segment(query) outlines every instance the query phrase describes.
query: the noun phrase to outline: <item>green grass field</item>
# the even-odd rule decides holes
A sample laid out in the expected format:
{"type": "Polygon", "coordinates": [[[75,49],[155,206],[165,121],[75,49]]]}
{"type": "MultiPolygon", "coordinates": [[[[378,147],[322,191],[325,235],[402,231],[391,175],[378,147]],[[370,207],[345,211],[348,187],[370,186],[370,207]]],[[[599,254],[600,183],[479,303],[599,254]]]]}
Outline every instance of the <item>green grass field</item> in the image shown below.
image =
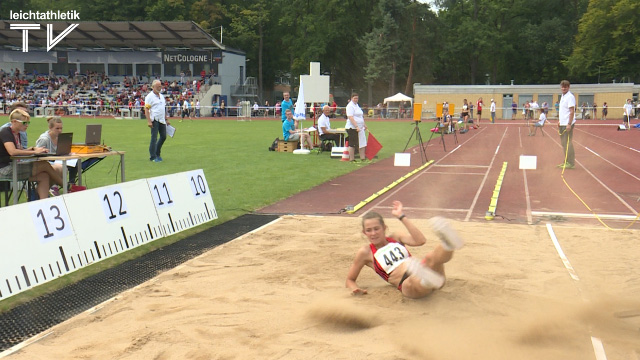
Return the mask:
{"type": "MultiPolygon", "coordinates": [[[[150,132],[145,120],[131,120],[107,118],[63,118],[65,132],[74,132],[74,142],[83,142],[86,124],[103,123],[103,142],[115,150],[125,151],[126,181],[203,168],[219,216],[218,220],[167,238],[162,239],[98,263],[0,302],[1,311],[46,292],[63,286],[167,244],[177,241],[195,233],[273,203],[347,173],[356,170],[359,166],[330,157],[328,152],[320,154],[300,155],[268,151],[268,147],[276,137],[282,138],[281,123],[280,119],[251,121],[221,120],[187,120],[181,123],[176,119],[171,122],[177,129],[175,137],[167,139],[162,151],[163,163],[150,162],[148,151],[150,132]]],[[[366,124],[384,147],[378,155],[380,160],[402,151],[413,130],[413,122],[409,120],[370,121],[366,124]]],[[[119,157],[107,157],[83,175],[83,182],[90,188],[110,185],[120,180],[119,157]]],[[[29,145],[33,145],[40,134],[46,130],[46,121],[42,118],[33,118],[28,131],[29,145]]],[[[423,123],[420,127],[426,142],[432,123],[423,123]]],[[[344,127],[345,119],[333,119],[332,127],[344,127]]],[[[304,121],[303,126],[311,126],[311,121],[304,121]]],[[[409,146],[418,144],[414,137],[409,146]]]]}

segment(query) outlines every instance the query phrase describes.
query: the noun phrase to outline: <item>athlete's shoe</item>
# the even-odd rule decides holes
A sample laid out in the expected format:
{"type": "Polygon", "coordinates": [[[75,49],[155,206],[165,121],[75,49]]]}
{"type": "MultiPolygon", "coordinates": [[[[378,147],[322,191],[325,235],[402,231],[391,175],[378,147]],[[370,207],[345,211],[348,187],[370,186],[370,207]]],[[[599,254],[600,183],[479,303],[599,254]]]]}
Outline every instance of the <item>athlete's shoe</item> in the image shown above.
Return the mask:
{"type": "Polygon", "coordinates": [[[418,277],[422,286],[426,288],[433,288],[437,289],[443,287],[445,280],[444,276],[436,272],[430,268],[423,265],[419,259],[411,257],[406,260],[407,264],[407,272],[411,275],[418,277]]]}
{"type": "Polygon", "coordinates": [[[433,231],[438,235],[445,250],[452,251],[457,250],[463,247],[464,242],[459,236],[456,231],[452,228],[446,219],[442,217],[437,216],[430,219],[429,223],[433,231]]]}

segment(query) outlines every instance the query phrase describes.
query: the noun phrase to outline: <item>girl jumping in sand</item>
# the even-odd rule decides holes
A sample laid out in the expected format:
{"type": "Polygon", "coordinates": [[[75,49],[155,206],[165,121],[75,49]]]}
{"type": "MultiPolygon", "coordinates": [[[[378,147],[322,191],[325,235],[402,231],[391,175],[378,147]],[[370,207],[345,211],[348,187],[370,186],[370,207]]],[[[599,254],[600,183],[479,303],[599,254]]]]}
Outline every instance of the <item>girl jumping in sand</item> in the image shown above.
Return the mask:
{"type": "Polygon", "coordinates": [[[444,218],[438,217],[430,219],[430,225],[440,238],[441,242],[421,260],[412,257],[406,246],[420,246],[425,244],[426,238],[422,233],[403,213],[403,204],[399,201],[393,201],[392,215],[402,222],[409,233],[392,233],[386,236],[387,227],[381,215],[374,212],[367,213],[362,220],[362,230],[370,243],[359,249],[347,275],[346,286],[355,294],[367,294],[367,290],[359,287],[356,282],[361,270],[365,266],[372,268],[383,279],[397,288],[405,296],[411,298],[421,298],[444,286],[445,279],[444,264],[452,258],[454,250],[460,249],[463,245],[463,241],[451,227],[444,218]]]}

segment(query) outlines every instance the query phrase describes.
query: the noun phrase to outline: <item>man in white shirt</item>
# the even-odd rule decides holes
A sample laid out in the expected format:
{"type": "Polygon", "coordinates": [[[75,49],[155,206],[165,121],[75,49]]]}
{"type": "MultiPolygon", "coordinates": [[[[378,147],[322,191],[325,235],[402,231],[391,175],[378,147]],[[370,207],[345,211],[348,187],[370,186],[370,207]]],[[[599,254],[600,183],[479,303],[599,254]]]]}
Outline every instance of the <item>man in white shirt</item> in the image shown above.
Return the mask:
{"type": "Polygon", "coordinates": [[[494,99],[491,99],[490,111],[491,115],[491,122],[494,123],[495,123],[496,105],[494,99]]]}
{"type": "Polygon", "coordinates": [[[334,142],[334,146],[338,144],[340,140],[340,134],[335,132],[330,126],[330,118],[331,110],[330,106],[326,105],[322,109],[323,113],[318,119],[318,130],[319,136],[321,140],[330,140],[334,142]]]}
{"type": "Polygon", "coordinates": [[[563,163],[558,165],[558,167],[572,169],[575,167],[575,156],[572,144],[573,136],[573,129],[576,121],[575,116],[575,111],[576,103],[574,95],[569,91],[570,83],[568,80],[562,80],[560,84],[562,95],[559,105],[559,120],[558,124],[561,143],[563,147],[563,159],[566,159],[563,163]]]}
{"type": "Polygon", "coordinates": [[[161,93],[162,83],[157,79],[152,82],[152,91],[145,97],[145,115],[147,119],[149,128],[151,129],[151,139],[149,148],[150,160],[156,162],[162,162],[161,150],[166,138],[166,126],[171,124],[165,116],[165,108],[166,102],[164,97],[161,93]],[[158,140],[158,132],[160,136],[158,140]]]}
{"type": "Polygon", "coordinates": [[[628,99],[623,107],[624,108],[624,112],[623,123],[626,123],[627,128],[630,128],[630,119],[632,115],[633,107],[631,100],[632,99],[628,99]]]}

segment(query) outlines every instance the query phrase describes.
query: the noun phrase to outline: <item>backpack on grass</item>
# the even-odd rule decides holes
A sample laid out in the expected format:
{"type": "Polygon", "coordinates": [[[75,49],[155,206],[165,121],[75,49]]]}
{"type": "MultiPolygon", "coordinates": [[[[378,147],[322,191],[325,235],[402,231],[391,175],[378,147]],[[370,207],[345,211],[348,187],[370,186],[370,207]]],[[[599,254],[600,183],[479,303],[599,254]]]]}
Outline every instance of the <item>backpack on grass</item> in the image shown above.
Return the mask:
{"type": "Polygon", "coordinates": [[[279,140],[278,136],[268,148],[269,151],[276,151],[278,144],[279,140]]]}

